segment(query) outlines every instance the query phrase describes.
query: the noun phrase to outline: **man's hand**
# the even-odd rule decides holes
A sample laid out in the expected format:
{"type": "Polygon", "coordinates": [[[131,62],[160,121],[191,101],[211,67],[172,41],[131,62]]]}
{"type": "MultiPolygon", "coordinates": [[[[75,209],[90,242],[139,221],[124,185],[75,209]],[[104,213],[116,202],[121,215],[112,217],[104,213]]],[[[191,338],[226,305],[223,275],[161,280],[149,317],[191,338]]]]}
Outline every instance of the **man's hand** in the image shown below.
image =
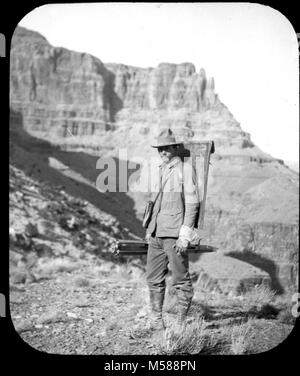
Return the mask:
{"type": "Polygon", "coordinates": [[[179,237],[173,247],[175,248],[177,253],[183,255],[186,253],[189,244],[188,240],[180,238],[179,237]]]}
{"type": "Polygon", "coordinates": [[[151,235],[150,233],[146,233],[145,240],[148,244],[150,243],[151,235]]]}

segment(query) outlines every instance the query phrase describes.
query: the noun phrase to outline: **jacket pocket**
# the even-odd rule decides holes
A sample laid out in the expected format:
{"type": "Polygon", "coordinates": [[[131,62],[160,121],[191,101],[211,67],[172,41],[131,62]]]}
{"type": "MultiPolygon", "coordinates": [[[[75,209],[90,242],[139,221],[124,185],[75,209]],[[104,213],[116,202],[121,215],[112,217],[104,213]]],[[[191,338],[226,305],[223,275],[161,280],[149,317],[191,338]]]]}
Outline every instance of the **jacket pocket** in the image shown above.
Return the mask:
{"type": "Polygon", "coordinates": [[[162,211],[161,209],[161,214],[171,216],[180,215],[178,214],[183,214],[183,208],[177,207],[178,206],[173,206],[169,208],[165,207],[162,211]]]}
{"type": "Polygon", "coordinates": [[[165,210],[159,213],[159,225],[168,230],[178,230],[182,224],[183,222],[183,210],[174,208],[169,210],[165,210]]]}

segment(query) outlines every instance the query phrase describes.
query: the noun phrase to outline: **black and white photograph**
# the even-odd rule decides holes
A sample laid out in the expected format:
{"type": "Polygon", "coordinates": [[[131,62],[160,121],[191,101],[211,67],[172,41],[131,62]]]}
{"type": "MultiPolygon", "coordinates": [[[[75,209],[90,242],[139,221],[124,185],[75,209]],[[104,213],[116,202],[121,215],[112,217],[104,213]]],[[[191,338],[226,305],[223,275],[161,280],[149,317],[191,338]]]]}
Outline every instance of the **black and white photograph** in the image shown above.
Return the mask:
{"type": "MultiPolygon", "coordinates": [[[[195,360],[184,360],[181,355],[238,355],[260,354],[276,348],[288,338],[299,315],[298,273],[299,227],[299,48],[296,30],[286,16],[272,7],[256,3],[107,3],[45,4],[30,11],[17,23],[8,48],[1,33],[1,59],[9,58],[9,312],[15,330],[24,342],[39,352],[64,355],[151,355],[178,356],[181,361],[149,362],[149,371],[195,371],[195,360]]],[[[141,363],[129,363],[125,360],[106,364],[104,370],[138,372],[141,363]]]]}

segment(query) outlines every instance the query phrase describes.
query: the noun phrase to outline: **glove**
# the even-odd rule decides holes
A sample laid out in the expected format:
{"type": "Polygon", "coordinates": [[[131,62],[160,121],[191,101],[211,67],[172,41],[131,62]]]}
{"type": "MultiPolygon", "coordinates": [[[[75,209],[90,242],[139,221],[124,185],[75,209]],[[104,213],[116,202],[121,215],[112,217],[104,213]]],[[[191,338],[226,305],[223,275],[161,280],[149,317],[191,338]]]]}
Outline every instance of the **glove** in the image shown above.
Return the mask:
{"type": "Polygon", "coordinates": [[[185,225],[182,225],[179,232],[179,238],[186,240],[190,242],[192,240],[194,233],[194,229],[189,227],[185,225]]]}
{"type": "Polygon", "coordinates": [[[176,241],[176,242],[173,247],[179,255],[184,255],[186,253],[189,243],[189,241],[185,239],[179,237],[176,241]]]}
{"type": "Polygon", "coordinates": [[[194,245],[198,245],[200,243],[201,237],[195,230],[194,233],[190,241],[190,244],[194,245]]]}

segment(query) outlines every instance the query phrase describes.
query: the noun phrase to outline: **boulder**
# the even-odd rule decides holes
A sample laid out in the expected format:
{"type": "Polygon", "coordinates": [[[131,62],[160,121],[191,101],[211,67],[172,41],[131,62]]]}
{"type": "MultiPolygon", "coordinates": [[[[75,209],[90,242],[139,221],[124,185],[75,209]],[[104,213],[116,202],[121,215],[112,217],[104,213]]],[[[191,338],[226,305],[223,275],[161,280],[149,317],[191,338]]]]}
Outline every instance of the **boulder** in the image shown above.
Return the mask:
{"type": "Polygon", "coordinates": [[[30,237],[35,237],[39,235],[38,229],[36,225],[32,224],[30,221],[26,226],[25,229],[25,233],[28,237],[32,238],[30,237]]]}
{"type": "Polygon", "coordinates": [[[22,233],[17,233],[16,236],[16,245],[22,249],[27,250],[25,251],[31,250],[32,246],[33,246],[33,242],[32,241],[29,237],[22,233]]]}
{"type": "Polygon", "coordinates": [[[35,243],[34,246],[34,248],[36,252],[39,257],[48,257],[53,256],[53,251],[51,247],[46,244],[42,243],[35,243]]]}
{"type": "Polygon", "coordinates": [[[203,289],[206,291],[215,291],[226,294],[234,295],[238,295],[250,290],[256,286],[262,284],[268,287],[271,287],[271,278],[268,273],[247,263],[229,256],[225,255],[220,252],[210,253],[202,254],[199,260],[191,268],[198,271],[198,278],[195,284],[195,289],[203,289]]]}
{"type": "Polygon", "coordinates": [[[18,271],[13,275],[12,279],[12,283],[17,284],[24,284],[28,279],[28,273],[25,271],[18,271]]]}

